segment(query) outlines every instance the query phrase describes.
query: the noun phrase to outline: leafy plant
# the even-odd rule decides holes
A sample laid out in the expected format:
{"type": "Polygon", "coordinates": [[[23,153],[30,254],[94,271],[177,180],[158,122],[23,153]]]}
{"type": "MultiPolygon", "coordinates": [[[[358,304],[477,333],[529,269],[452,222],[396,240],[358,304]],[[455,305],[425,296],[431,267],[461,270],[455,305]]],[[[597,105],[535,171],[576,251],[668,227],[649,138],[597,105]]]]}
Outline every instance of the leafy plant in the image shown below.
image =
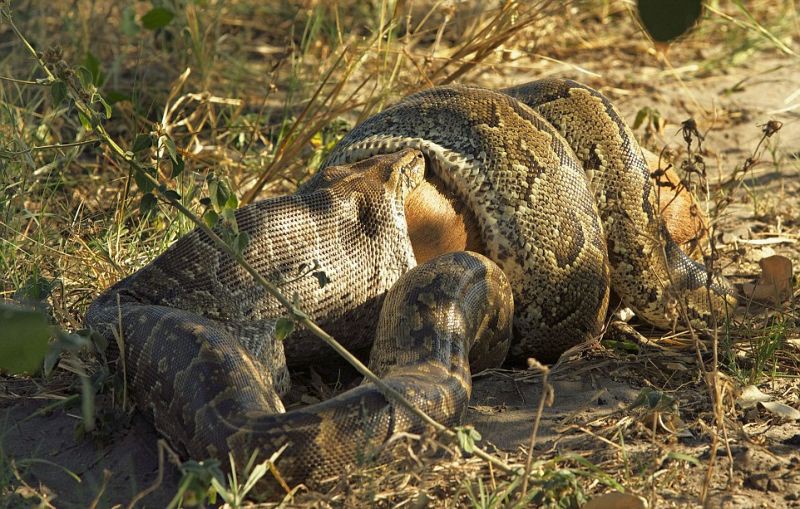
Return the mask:
{"type": "Polygon", "coordinates": [[[43,313],[6,304],[0,304],[0,371],[18,374],[26,373],[31,374],[39,371],[48,348],[48,343],[52,335],[52,329],[43,313]]]}
{"type": "Polygon", "coordinates": [[[232,455],[230,458],[231,471],[227,478],[227,485],[222,482],[219,478],[215,476],[211,477],[211,485],[216,492],[230,507],[235,508],[241,507],[245,501],[247,495],[256,485],[271,469],[277,459],[281,455],[288,445],[288,443],[270,456],[270,458],[260,463],[255,463],[259,451],[255,450],[252,454],[241,475],[245,480],[243,484],[240,482],[236,472],[235,464],[232,455]]]}

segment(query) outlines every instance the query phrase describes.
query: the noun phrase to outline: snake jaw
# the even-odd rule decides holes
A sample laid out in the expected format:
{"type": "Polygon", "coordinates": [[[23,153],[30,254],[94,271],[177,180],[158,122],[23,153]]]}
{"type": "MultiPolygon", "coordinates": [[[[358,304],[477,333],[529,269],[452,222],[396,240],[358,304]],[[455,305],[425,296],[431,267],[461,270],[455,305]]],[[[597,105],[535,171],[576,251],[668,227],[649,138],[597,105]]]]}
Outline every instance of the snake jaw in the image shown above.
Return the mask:
{"type": "Polygon", "coordinates": [[[394,196],[396,203],[401,205],[405,203],[409,195],[424,181],[425,169],[425,160],[423,154],[419,150],[413,149],[403,149],[393,154],[378,156],[386,166],[385,171],[385,186],[388,193],[394,196]]]}

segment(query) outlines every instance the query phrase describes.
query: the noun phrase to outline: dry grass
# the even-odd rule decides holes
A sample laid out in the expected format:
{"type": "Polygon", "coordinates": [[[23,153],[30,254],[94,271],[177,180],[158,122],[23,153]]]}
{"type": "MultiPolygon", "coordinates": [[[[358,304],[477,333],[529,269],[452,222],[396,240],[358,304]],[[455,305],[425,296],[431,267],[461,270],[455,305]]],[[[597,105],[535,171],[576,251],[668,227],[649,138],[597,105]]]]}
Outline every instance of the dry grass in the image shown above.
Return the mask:
{"type": "MultiPolygon", "coordinates": [[[[654,93],[654,87],[637,76],[643,68],[677,90],[689,90],[686,82],[728,73],[736,66],[766,55],[796,66],[800,20],[793,2],[751,2],[746,13],[734,3],[718,3],[696,33],[671,50],[668,61],[655,53],[630,16],[628,3],[601,1],[563,3],[552,2],[408,2],[237,2],[163,2],[177,15],[166,27],[148,31],[138,21],[152,6],[144,1],[129,7],[106,1],[46,5],[41,2],[14,2],[11,9],[17,25],[38,51],[87,68],[114,111],[104,127],[126,149],[132,147],[137,134],[155,132],[171,136],[185,161],[187,170],[171,183],[191,210],[200,212],[205,180],[210,171],[230,184],[245,203],[264,196],[290,192],[311,173],[348,128],[402,96],[425,87],[456,81],[490,86],[550,75],[573,77],[600,87],[615,100],[654,93]]],[[[0,275],[0,299],[42,300],[56,323],[65,330],[80,330],[86,307],[104,288],[147,263],[193,225],[165,204],[148,220],[139,213],[141,194],[128,166],[83,127],[74,107],[34,81],[43,76],[7,25],[0,22],[0,275]]],[[[746,383],[765,382],[797,407],[798,350],[795,302],[745,317],[715,342],[679,336],[663,338],[659,347],[639,344],[637,357],[613,349],[590,353],[570,367],[650,387],[679,401],[680,412],[671,406],[649,410],[663,418],[650,421],[633,411],[582,420],[575,415],[565,421],[565,431],[609,446],[607,451],[579,447],[541,452],[533,465],[536,504],[571,507],[608,486],[621,487],[665,504],[680,504],[736,480],[731,463],[713,453],[700,461],[706,479],[687,479],[683,455],[702,451],[675,435],[682,425],[694,431],[697,444],[716,444],[732,458],[722,431],[740,438],[755,420],[744,422],[732,394],[746,383]],[[648,422],[668,428],[666,433],[654,433],[648,422]],[[680,499],[682,489],[696,497],[680,499]]],[[[302,493],[297,500],[322,506],[393,505],[505,506],[520,498],[519,477],[499,473],[475,457],[466,459],[452,444],[435,453],[430,441],[407,439],[418,451],[386,466],[356,472],[324,492],[302,493]]],[[[710,202],[723,229],[742,219],[723,210],[726,203],[746,203],[766,230],[796,237],[798,203],[776,200],[756,182],[759,169],[770,168],[785,176],[800,170],[775,140],[760,155],[761,165],[724,182],[709,178],[710,202]]],[[[39,398],[65,405],[75,402],[81,384],[61,367],[52,380],[8,378],[0,382],[0,408],[39,398]]],[[[26,458],[1,456],[0,495],[14,503],[24,494],[44,498],[42,486],[25,484],[26,458]]],[[[686,91],[685,110],[716,115],[717,132],[740,121],[736,111],[712,111],[712,106],[686,91]]],[[[728,176],[753,151],[753,144],[732,160],[721,157],[726,146],[718,139],[705,159],[728,176]]],[[[738,247],[723,242],[721,263],[726,272],[755,273],[738,247]]],[[[101,427],[115,429],[103,406],[114,408],[113,383],[107,380],[97,408],[101,427]]],[[[523,448],[503,457],[513,466],[524,466],[527,451],[523,448]]],[[[91,373],[103,373],[102,364],[84,355],[77,358],[91,373]]],[[[651,147],[661,150],[666,134],[651,131],[651,147]]],[[[527,384],[525,372],[513,372],[514,383],[527,384]]],[[[756,420],[779,422],[763,412],[756,420]]]]}

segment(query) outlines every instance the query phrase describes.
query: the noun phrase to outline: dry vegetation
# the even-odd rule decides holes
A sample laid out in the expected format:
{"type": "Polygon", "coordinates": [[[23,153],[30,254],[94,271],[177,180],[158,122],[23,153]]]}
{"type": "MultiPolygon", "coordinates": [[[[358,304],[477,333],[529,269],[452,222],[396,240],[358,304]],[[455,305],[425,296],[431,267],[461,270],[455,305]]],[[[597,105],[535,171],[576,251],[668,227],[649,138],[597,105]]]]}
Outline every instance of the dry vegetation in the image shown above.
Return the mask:
{"type": "MultiPolygon", "coordinates": [[[[124,3],[100,0],[68,2],[0,1],[26,39],[49,62],[64,61],[98,89],[112,109],[104,130],[125,150],[135,149],[137,135],[152,132],[173,140],[186,169],[173,180],[168,149],[141,152],[158,159],[159,178],[177,192],[183,205],[199,213],[211,172],[234,189],[242,202],[291,191],[312,172],[343,133],[362,119],[414,90],[451,82],[499,86],[547,76],[570,77],[599,88],[613,99],[631,124],[641,116],[636,132],[651,151],[668,154],[691,183],[716,229],[710,236],[721,269],[743,283],[758,277],[758,260],[776,253],[798,264],[800,144],[800,15],[792,1],[712,2],[698,30],[663,54],[656,51],[632,18],[632,3],[598,0],[579,2],[343,2],[163,1],[124,3]],[[688,117],[694,117],[706,139],[688,148],[677,132],[688,117]],[[760,142],[768,120],[782,121],[782,131],[760,142]],[[167,20],[142,18],[156,6],[170,11],[175,17],[167,20]]],[[[800,428],[789,410],[799,408],[800,348],[796,298],[790,287],[789,298],[767,306],[752,304],[713,339],[653,331],[641,324],[612,326],[601,345],[562,361],[549,375],[556,401],[542,416],[530,484],[523,491],[521,475],[503,472],[451,445],[405,437],[398,446],[416,451],[380,468],[357,468],[322,492],[298,491],[293,502],[308,505],[404,507],[525,505],[524,491],[536,505],[571,508],[612,489],[638,494],[657,507],[800,507],[800,428]],[[751,384],[789,408],[743,407],[736,399],[751,384]]],[[[127,162],[83,122],[73,99],[36,81],[46,77],[5,18],[0,24],[0,296],[40,306],[63,331],[80,330],[86,307],[104,288],[145,264],[193,225],[164,201],[147,217],[141,212],[142,189],[127,162]]],[[[143,500],[151,506],[164,506],[195,489],[198,479],[172,466],[168,451],[159,473],[157,435],[123,404],[114,374],[99,356],[73,348],[50,376],[0,378],[0,506],[123,506],[150,485],[158,487],[143,500]]],[[[497,447],[496,454],[513,467],[523,466],[543,381],[539,373],[500,370],[479,376],[469,420],[497,447]]],[[[314,372],[302,376],[297,391],[306,402],[330,391],[314,372]]]]}

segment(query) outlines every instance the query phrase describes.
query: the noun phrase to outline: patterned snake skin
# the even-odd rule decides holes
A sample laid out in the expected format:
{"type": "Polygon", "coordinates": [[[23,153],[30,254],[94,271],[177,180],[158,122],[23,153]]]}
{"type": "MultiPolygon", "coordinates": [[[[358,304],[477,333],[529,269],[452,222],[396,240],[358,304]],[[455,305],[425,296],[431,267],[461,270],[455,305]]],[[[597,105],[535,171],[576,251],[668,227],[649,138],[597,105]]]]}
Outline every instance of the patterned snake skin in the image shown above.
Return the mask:
{"type": "MultiPolygon", "coordinates": [[[[237,211],[238,227],[251,235],[245,258],[289,296],[294,294],[307,314],[352,349],[371,348],[370,367],[424,411],[446,425],[460,422],[471,392],[470,371],[500,364],[510,347],[512,354],[551,360],[570,347],[598,334],[612,288],[647,321],[666,327],[677,318],[676,299],[685,301],[691,322],[704,327],[734,301],[727,283],[684,255],[670,239],[653,209],[654,192],[638,146],[610,103],[597,92],[571,81],[545,80],[499,92],[457,85],[418,92],[356,127],[336,147],[321,171],[295,194],[259,202],[237,211]],[[442,255],[417,266],[407,228],[405,204],[422,184],[427,170],[476,220],[485,256],[464,251],[442,255]]],[[[173,445],[194,458],[226,458],[230,452],[241,466],[257,447],[264,458],[288,443],[276,466],[284,482],[316,483],[376,454],[394,432],[424,430],[419,420],[368,383],[318,405],[285,413],[279,397],[288,387],[287,365],[324,359],[325,348],[304,330],[296,331],[283,342],[274,340],[275,322],[286,311],[200,231],[191,232],[143,269],[113,286],[91,305],[86,321],[110,339],[122,335],[127,379],[137,405],[173,445]]]]}
{"type": "Polygon", "coordinates": [[[653,325],[669,329],[679,318],[678,302],[684,302],[691,324],[705,329],[737,302],[730,286],[722,277],[710,276],[704,266],[685,255],[675,243],[657,215],[655,191],[640,147],[612,104],[597,91],[571,80],[547,79],[496,92],[475,87],[453,86],[430,89],[416,94],[370,118],[349,132],[330,155],[327,164],[340,164],[412,146],[425,154],[429,168],[476,217],[487,256],[500,265],[512,283],[516,305],[512,355],[554,360],[568,348],[596,336],[607,308],[609,284],[627,306],[653,325]]]}

